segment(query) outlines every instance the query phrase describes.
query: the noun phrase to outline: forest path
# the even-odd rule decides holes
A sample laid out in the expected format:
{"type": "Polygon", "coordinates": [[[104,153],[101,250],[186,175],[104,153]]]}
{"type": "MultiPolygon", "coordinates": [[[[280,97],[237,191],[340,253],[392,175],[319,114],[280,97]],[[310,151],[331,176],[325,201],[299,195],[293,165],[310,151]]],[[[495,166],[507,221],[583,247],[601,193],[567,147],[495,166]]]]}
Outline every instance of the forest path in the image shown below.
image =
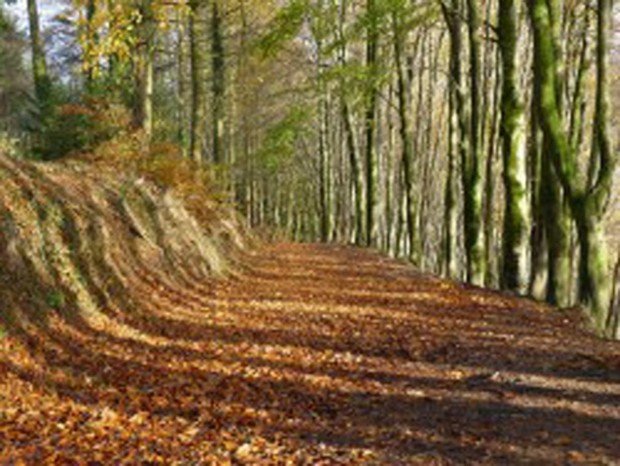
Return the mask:
{"type": "Polygon", "coordinates": [[[547,463],[620,462],[620,344],[599,341],[579,329],[567,314],[527,300],[463,286],[417,273],[411,267],[364,250],[331,246],[282,244],[269,247],[251,259],[249,269],[237,278],[180,290],[154,281],[143,289],[145,314],[131,316],[104,331],[80,322],[50,322],[47,333],[31,339],[29,355],[11,338],[0,339],[0,464],[22,457],[29,465],[89,458],[108,464],[143,461],[189,464],[342,464],[547,463]]]}

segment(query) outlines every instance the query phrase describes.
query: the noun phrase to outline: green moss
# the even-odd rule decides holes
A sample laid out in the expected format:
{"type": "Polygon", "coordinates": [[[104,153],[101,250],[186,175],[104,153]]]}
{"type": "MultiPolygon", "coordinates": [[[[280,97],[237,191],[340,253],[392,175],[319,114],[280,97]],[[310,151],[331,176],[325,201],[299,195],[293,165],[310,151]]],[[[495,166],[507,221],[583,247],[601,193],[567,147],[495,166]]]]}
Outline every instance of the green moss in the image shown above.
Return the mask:
{"type": "Polygon", "coordinates": [[[46,298],[46,302],[48,306],[54,309],[59,310],[65,305],[66,300],[64,295],[62,291],[56,290],[52,290],[54,291],[49,292],[46,298]]]}

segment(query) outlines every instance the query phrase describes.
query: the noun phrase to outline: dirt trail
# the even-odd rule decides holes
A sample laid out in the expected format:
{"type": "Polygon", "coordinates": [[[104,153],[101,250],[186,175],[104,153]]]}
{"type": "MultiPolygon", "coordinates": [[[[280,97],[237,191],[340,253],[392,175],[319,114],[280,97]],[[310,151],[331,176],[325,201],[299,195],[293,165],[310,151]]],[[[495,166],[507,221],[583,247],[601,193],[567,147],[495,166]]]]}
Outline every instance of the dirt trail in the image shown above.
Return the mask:
{"type": "Polygon", "coordinates": [[[54,316],[35,332],[0,339],[0,464],[22,459],[28,464],[69,463],[89,460],[109,464],[146,462],[188,464],[366,464],[561,463],[620,463],[620,345],[597,340],[581,330],[570,315],[532,302],[446,282],[419,274],[406,265],[352,248],[282,244],[268,248],[253,258],[247,272],[234,279],[176,287],[144,273],[133,285],[142,305],[128,313],[114,312],[115,324],[95,329],[86,320],[54,316]]]}

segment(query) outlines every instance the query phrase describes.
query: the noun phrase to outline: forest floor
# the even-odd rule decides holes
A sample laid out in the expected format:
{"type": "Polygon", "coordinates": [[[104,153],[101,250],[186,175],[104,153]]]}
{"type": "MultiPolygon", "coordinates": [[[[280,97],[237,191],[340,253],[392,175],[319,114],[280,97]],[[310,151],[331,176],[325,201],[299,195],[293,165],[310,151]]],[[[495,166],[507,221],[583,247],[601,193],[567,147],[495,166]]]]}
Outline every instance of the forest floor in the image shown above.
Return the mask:
{"type": "Polygon", "coordinates": [[[620,464],[620,344],[600,341],[581,329],[577,316],[530,301],[441,280],[415,272],[411,267],[370,252],[345,247],[282,244],[268,247],[253,257],[246,271],[236,277],[177,289],[152,279],[142,281],[143,314],[129,314],[104,331],[77,319],[51,317],[37,335],[0,337],[0,464],[99,464],[173,463],[181,464],[461,464],[465,463],[620,464]]]}

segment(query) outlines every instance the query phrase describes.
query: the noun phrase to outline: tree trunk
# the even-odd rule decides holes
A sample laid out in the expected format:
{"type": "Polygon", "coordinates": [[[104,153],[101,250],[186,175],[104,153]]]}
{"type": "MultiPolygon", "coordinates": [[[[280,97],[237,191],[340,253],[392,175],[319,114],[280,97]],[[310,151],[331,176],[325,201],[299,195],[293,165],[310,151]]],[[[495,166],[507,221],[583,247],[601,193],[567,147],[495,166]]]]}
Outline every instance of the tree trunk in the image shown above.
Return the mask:
{"type": "Polygon", "coordinates": [[[40,33],[39,18],[38,9],[36,0],[28,0],[27,5],[29,25],[33,78],[35,94],[41,118],[44,118],[49,109],[51,93],[51,82],[48,73],[46,58],[40,33]]]}
{"type": "Polygon", "coordinates": [[[501,127],[503,162],[504,167],[505,205],[503,243],[503,268],[501,278],[502,288],[525,293],[528,281],[528,240],[530,224],[530,212],[527,195],[527,172],[526,127],[524,105],[519,91],[518,74],[519,67],[517,47],[518,31],[518,22],[515,0],[499,0],[498,40],[501,52],[503,77],[501,110],[502,118],[501,127]]]}
{"type": "Polygon", "coordinates": [[[193,0],[189,3],[190,11],[190,56],[192,96],[191,100],[190,143],[190,156],[196,161],[204,161],[207,147],[207,80],[206,76],[207,66],[207,53],[206,40],[207,36],[206,25],[206,2],[199,0],[193,0]]]}
{"type": "Polygon", "coordinates": [[[576,158],[564,129],[556,92],[558,71],[557,56],[554,46],[552,26],[552,12],[545,0],[529,0],[529,10],[534,33],[534,41],[537,58],[535,64],[536,78],[540,83],[541,89],[540,102],[542,126],[551,148],[549,155],[570,204],[572,216],[576,223],[581,255],[580,278],[580,298],[590,309],[594,324],[600,331],[604,330],[611,297],[611,275],[601,229],[601,220],[611,189],[615,158],[610,149],[606,123],[607,81],[607,38],[610,21],[610,0],[599,0],[598,6],[597,47],[597,94],[595,114],[595,126],[599,168],[592,187],[587,186],[579,172],[576,158]]]}
{"type": "MultiPolygon", "coordinates": [[[[444,271],[445,276],[452,278],[458,278],[458,265],[456,256],[457,248],[457,236],[458,220],[456,210],[457,206],[455,190],[455,178],[457,151],[459,145],[458,122],[458,116],[456,110],[457,89],[452,83],[449,87],[449,109],[448,113],[449,123],[448,157],[447,168],[447,175],[444,198],[444,226],[443,249],[444,271]]],[[[457,51],[451,41],[450,68],[450,73],[453,80],[458,73],[455,68],[459,67],[459,59],[457,51]]]]}
{"type": "Polygon", "coordinates": [[[177,121],[177,136],[183,157],[188,157],[189,153],[189,146],[188,127],[190,123],[189,114],[187,110],[188,100],[188,93],[186,77],[188,52],[186,26],[187,22],[187,18],[182,9],[180,9],[177,15],[177,102],[178,110],[177,121]]]}
{"type": "Polygon", "coordinates": [[[212,144],[213,154],[213,160],[215,164],[225,163],[223,136],[224,132],[225,96],[226,85],[225,80],[225,64],[223,34],[223,21],[219,7],[219,0],[213,0],[211,7],[211,48],[212,70],[213,75],[212,82],[213,107],[212,108],[212,121],[213,127],[212,134],[213,140],[212,144]]]}
{"type": "Polygon", "coordinates": [[[343,121],[345,126],[347,150],[352,173],[351,174],[353,186],[355,207],[354,242],[358,245],[363,244],[364,232],[364,180],[362,170],[360,166],[358,145],[356,144],[355,131],[349,106],[346,100],[346,96],[343,95],[341,104],[343,121]]]}
{"type": "Polygon", "coordinates": [[[596,323],[601,327],[605,325],[610,307],[612,282],[611,282],[609,261],[605,239],[602,229],[602,219],[609,200],[618,156],[614,152],[609,130],[610,113],[609,96],[609,40],[611,36],[612,0],[597,0],[596,95],[594,122],[594,147],[591,163],[598,165],[598,173],[589,177],[588,194],[582,204],[578,203],[577,211],[586,217],[579,223],[584,231],[581,235],[580,296],[581,301],[591,306],[596,323]]]}
{"type": "MultiPolygon", "coordinates": [[[[467,278],[469,282],[478,285],[483,285],[485,277],[484,248],[484,241],[482,223],[482,194],[480,140],[480,40],[478,36],[480,28],[480,23],[477,0],[467,0],[468,22],[468,34],[470,49],[470,68],[469,72],[470,90],[470,115],[468,132],[469,152],[462,160],[464,199],[464,224],[465,244],[467,260],[467,278]]],[[[462,153],[462,157],[466,154],[462,153]]]]}
{"type": "Polygon", "coordinates": [[[486,166],[485,169],[485,184],[484,189],[485,193],[484,216],[484,238],[485,242],[484,251],[484,261],[486,265],[485,280],[485,285],[488,287],[497,286],[498,282],[497,277],[498,268],[497,264],[498,260],[495,256],[496,228],[494,216],[495,212],[495,194],[496,190],[495,169],[495,163],[499,156],[499,141],[498,134],[500,130],[499,126],[500,114],[499,110],[502,80],[500,78],[501,61],[499,48],[496,55],[495,72],[495,80],[493,92],[493,100],[492,115],[490,127],[488,134],[486,166]]]}
{"type": "Polygon", "coordinates": [[[366,43],[366,63],[371,81],[368,85],[366,100],[365,121],[364,121],[366,165],[366,235],[365,240],[367,245],[374,245],[376,241],[376,221],[378,174],[377,154],[375,145],[377,89],[376,76],[378,41],[379,36],[376,0],[367,0],[366,6],[369,20],[366,43]]]}
{"type": "Polygon", "coordinates": [[[86,4],[86,39],[84,47],[84,55],[82,60],[86,65],[86,70],[84,74],[85,88],[89,93],[93,91],[94,79],[94,68],[90,62],[92,60],[91,53],[92,47],[96,44],[97,38],[95,26],[93,24],[96,12],[96,4],[95,0],[88,0],[86,4]]]}
{"type": "MultiPolygon", "coordinates": [[[[346,138],[346,149],[351,169],[351,179],[355,207],[354,209],[353,240],[358,246],[363,243],[365,223],[364,214],[364,174],[361,166],[360,153],[356,138],[352,112],[348,101],[346,88],[347,84],[345,79],[341,78],[340,83],[341,117],[343,121],[345,138],[346,138]]],[[[344,28],[346,22],[347,0],[340,0],[339,5],[338,24],[339,60],[340,66],[343,67],[347,64],[347,47],[344,28]]]]}
{"type": "Polygon", "coordinates": [[[549,143],[548,137],[543,135],[543,156],[541,162],[541,208],[543,215],[547,249],[547,282],[545,298],[549,303],[562,307],[568,306],[570,302],[570,259],[569,255],[571,223],[570,214],[567,210],[565,197],[548,154],[555,149],[549,143]]]}
{"type": "Polygon", "coordinates": [[[331,208],[329,183],[330,173],[330,160],[328,148],[328,122],[327,99],[327,90],[324,82],[320,84],[318,104],[319,132],[319,183],[320,223],[321,239],[324,243],[330,241],[331,223],[331,208]]]}
{"type": "Polygon", "coordinates": [[[416,223],[415,204],[414,170],[413,169],[414,159],[413,143],[410,132],[411,128],[407,106],[407,92],[402,60],[402,43],[404,39],[401,30],[396,12],[394,12],[392,18],[394,34],[394,55],[397,77],[398,114],[400,122],[399,131],[401,142],[401,158],[403,166],[403,175],[406,210],[406,224],[408,239],[410,246],[410,260],[416,265],[419,259],[415,254],[417,249],[415,246],[418,242],[416,223]]]}
{"type": "Polygon", "coordinates": [[[153,129],[153,107],[154,73],[155,29],[156,27],[152,9],[152,0],[142,0],[139,6],[141,21],[138,28],[139,48],[135,65],[136,89],[137,98],[136,105],[134,109],[134,119],[136,126],[143,131],[147,144],[151,141],[153,129]]]}

